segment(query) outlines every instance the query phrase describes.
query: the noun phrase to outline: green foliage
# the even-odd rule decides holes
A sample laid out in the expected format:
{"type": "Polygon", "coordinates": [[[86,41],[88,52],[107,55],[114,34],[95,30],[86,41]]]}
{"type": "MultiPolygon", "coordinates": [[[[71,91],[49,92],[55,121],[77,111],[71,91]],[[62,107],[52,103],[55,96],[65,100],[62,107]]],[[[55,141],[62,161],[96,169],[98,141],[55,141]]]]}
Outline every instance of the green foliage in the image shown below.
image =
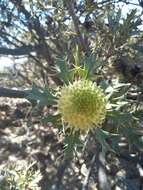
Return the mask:
{"type": "Polygon", "coordinates": [[[69,135],[67,132],[64,143],[65,144],[64,149],[64,151],[66,159],[69,159],[74,158],[72,157],[76,155],[76,151],[79,145],[80,147],[81,143],[81,142],[79,138],[80,133],[77,131],[76,132],[70,131],[69,135]]]}
{"type": "Polygon", "coordinates": [[[140,132],[138,128],[133,128],[127,127],[125,128],[121,128],[120,130],[121,134],[124,134],[122,135],[128,139],[128,141],[130,150],[133,148],[131,147],[136,147],[136,149],[142,151],[143,149],[143,139],[141,137],[142,134],[141,131],[140,132]]]}
{"type": "Polygon", "coordinates": [[[70,84],[68,83],[73,81],[73,75],[72,71],[70,71],[67,64],[67,60],[65,59],[59,59],[58,61],[57,59],[57,64],[56,68],[57,72],[56,76],[57,76],[66,84],[70,84]]]}
{"type": "Polygon", "coordinates": [[[48,115],[43,118],[42,121],[44,124],[49,123],[51,123],[55,125],[56,126],[58,126],[60,124],[60,120],[61,116],[59,114],[55,115],[48,114],[48,115]]]}
{"type": "MultiPolygon", "coordinates": [[[[4,49],[8,47],[8,52],[11,51],[13,55],[18,48],[19,52],[27,51],[28,59],[28,64],[31,68],[25,69],[26,78],[24,74],[18,75],[29,82],[38,82],[43,78],[43,89],[34,84],[27,97],[28,100],[33,101],[40,105],[44,105],[49,106],[50,110],[47,115],[43,120],[44,123],[52,123],[55,127],[59,127],[65,138],[65,152],[68,157],[72,157],[73,153],[78,151],[76,148],[80,137],[85,136],[89,133],[88,129],[83,135],[81,132],[73,131],[69,133],[67,123],[64,123],[59,113],[57,113],[57,102],[61,94],[61,90],[62,86],[67,86],[77,80],[88,80],[97,84],[102,90],[105,95],[107,102],[107,111],[106,118],[102,126],[94,132],[95,138],[101,146],[104,153],[110,151],[119,153],[120,149],[120,143],[123,136],[131,148],[131,144],[141,147],[142,143],[140,137],[141,133],[137,129],[143,117],[142,95],[143,91],[143,83],[137,80],[138,76],[143,73],[143,66],[138,65],[135,60],[139,55],[142,59],[142,35],[139,29],[141,25],[141,18],[137,11],[133,9],[124,17],[121,9],[116,8],[112,1],[104,1],[95,3],[94,1],[58,1],[54,0],[46,2],[39,0],[35,1],[31,0],[23,1],[22,5],[16,1],[11,2],[2,0],[0,4],[5,6],[3,11],[0,5],[2,16],[0,38],[4,49]],[[133,78],[128,82],[128,80],[121,80],[117,68],[115,73],[115,71],[115,67],[121,66],[126,79],[126,68],[133,78]],[[117,60],[125,57],[130,58],[135,64],[133,66],[131,62],[119,65],[117,60]],[[30,69],[32,69],[32,75],[28,74],[30,69]],[[11,15],[10,19],[7,17],[11,15]],[[32,63],[33,68],[29,62],[32,63]],[[134,93],[136,97],[134,100],[134,93]]],[[[80,142],[84,145],[84,140],[80,142]]]]}
{"type": "Polygon", "coordinates": [[[28,100],[33,100],[38,101],[36,102],[40,105],[53,105],[55,102],[56,101],[56,97],[52,94],[48,88],[48,87],[43,88],[45,89],[39,89],[34,83],[31,91],[29,91],[29,95],[27,97],[28,100]]]}
{"type": "MultiPolygon", "coordinates": [[[[136,146],[140,149],[142,149],[142,143],[141,138],[138,138],[138,133],[136,133],[136,129],[142,117],[142,112],[135,109],[132,110],[132,100],[128,99],[128,95],[132,90],[133,86],[129,83],[121,83],[116,80],[112,81],[112,85],[105,80],[101,80],[100,85],[106,96],[107,102],[108,102],[107,107],[107,111],[106,120],[103,125],[103,129],[97,128],[94,133],[96,138],[97,142],[101,145],[103,153],[105,154],[110,151],[114,153],[119,153],[121,149],[119,145],[122,137],[126,138],[127,142],[129,143],[129,147],[136,146]]],[[[81,147],[81,145],[85,143],[79,138],[82,134],[78,131],[71,130],[70,132],[65,123],[63,123],[59,114],[53,115],[49,113],[43,120],[44,123],[51,123],[55,126],[61,127],[59,129],[64,131],[65,141],[64,140],[65,147],[64,152],[67,159],[71,158],[75,155],[78,150],[77,147],[81,147]],[[61,126],[63,125],[63,129],[61,126]]],[[[62,67],[62,71],[61,74],[64,84],[68,85],[71,81],[70,80],[69,73],[72,73],[73,82],[77,77],[80,79],[88,79],[92,80],[94,74],[92,69],[95,64],[95,72],[99,72],[96,62],[96,60],[92,68],[88,64],[92,58],[92,56],[88,58],[83,57],[83,59],[76,57],[74,58],[76,64],[74,69],[67,69],[66,65],[62,67]]],[[[45,90],[39,90],[39,88],[34,86],[28,98],[38,100],[40,104],[51,105],[56,106],[56,101],[59,97],[60,89],[58,88],[50,91],[45,88],[45,90]],[[54,95],[50,93],[54,91],[54,95]]]]}
{"type": "Polygon", "coordinates": [[[35,190],[40,190],[40,188],[38,185],[39,181],[43,178],[42,177],[39,170],[38,171],[34,171],[32,168],[32,167],[34,163],[28,166],[24,163],[22,161],[16,164],[9,164],[9,165],[4,167],[1,171],[1,178],[3,178],[0,183],[0,189],[3,190],[28,190],[26,189],[35,190]]]}
{"type": "Polygon", "coordinates": [[[121,9],[119,9],[116,14],[115,10],[113,10],[109,11],[108,16],[108,21],[109,27],[112,31],[114,34],[116,32],[119,26],[121,18],[121,9]]]}
{"type": "Polygon", "coordinates": [[[137,46],[137,41],[135,42],[136,37],[138,36],[139,40],[141,35],[139,28],[140,27],[142,22],[140,18],[140,15],[137,15],[137,10],[135,9],[131,10],[127,15],[128,16],[124,17],[123,18],[121,9],[117,10],[113,8],[112,10],[107,10],[107,18],[104,13],[104,15],[105,19],[106,17],[108,21],[108,25],[109,26],[102,24],[102,26],[99,20],[97,24],[98,24],[100,28],[97,32],[96,36],[95,41],[92,42],[93,51],[98,54],[99,51],[99,57],[107,57],[110,62],[112,57],[113,61],[116,57],[122,57],[123,55],[127,55],[134,54],[133,47],[137,46]]]}

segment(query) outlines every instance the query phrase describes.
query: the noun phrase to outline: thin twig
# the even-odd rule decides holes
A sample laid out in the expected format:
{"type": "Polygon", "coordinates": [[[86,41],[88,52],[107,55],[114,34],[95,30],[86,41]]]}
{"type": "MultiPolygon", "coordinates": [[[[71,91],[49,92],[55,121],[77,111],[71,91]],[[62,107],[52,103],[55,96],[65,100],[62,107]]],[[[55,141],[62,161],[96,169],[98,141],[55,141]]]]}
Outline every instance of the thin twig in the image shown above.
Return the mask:
{"type": "Polygon", "coordinates": [[[79,20],[75,13],[74,4],[75,3],[71,0],[69,0],[67,3],[68,8],[69,12],[69,13],[71,16],[74,24],[75,30],[78,36],[80,43],[81,46],[83,50],[87,55],[88,52],[88,47],[86,43],[85,45],[85,42],[80,31],[79,24],[79,20]]]}
{"type": "Polygon", "coordinates": [[[99,156],[98,163],[99,161],[98,166],[99,166],[98,171],[99,188],[101,190],[111,190],[111,186],[109,181],[107,175],[105,164],[106,164],[105,157],[105,155],[101,152],[99,152],[99,156]]]}
{"type": "Polygon", "coordinates": [[[7,88],[0,87],[0,97],[4,97],[15,98],[26,98],[27,95],[28,97],[28,91],[16,90],[11,89],[7,88]]]}
{"type": "Polygon", "coordinates": [[[82,187],[82,190],[87,190],[88,188],[88,184],[91,173],[93,166],[94,162],[95,164],[96,155],[94,155],[91,161],[90,166],[85,177],[82,187]]]}

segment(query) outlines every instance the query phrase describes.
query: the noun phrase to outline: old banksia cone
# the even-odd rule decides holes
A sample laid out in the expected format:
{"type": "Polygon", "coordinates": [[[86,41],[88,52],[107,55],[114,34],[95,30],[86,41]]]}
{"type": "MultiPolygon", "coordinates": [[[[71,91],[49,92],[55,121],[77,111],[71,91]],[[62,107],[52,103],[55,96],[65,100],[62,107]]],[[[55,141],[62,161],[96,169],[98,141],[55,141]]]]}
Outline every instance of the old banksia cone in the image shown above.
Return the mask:
{"type": "Polygon", "coordinates": [[[76,81],[72,84],[67,85],[69,86],[65,86],[61,89],[61,93],[58,102],[58,110],[61,115],[64,122],[68,124],[68,126],[69,126],[76,129],[76,130],[80,129],[81,131],[85,131],[91,128],[96,127],[101,125],[105,118],[106,112],[106,103],[104,95],[101,91],[101,89],[95,85],[95,84],[90,81],[86,80],[78,80],[80,81],[76,81]]]}

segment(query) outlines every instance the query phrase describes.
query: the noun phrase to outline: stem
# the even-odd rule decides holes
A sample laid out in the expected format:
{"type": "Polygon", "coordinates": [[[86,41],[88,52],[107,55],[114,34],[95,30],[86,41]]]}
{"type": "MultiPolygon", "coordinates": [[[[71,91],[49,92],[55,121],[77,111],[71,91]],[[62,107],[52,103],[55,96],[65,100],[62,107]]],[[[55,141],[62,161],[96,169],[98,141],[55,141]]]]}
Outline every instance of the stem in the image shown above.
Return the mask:
{"type": "Polygon", "coordinates": [[[78,36],[80,43],[81,46],[83,51],[84,51],[87,55],[88,51],[87,45],[86,45],[84,40],[80,31],[79,24],[79,20],[75,13],[74,6],[74,2],[71,0],[69,0],[67,3],[68,8],[69,12],[70,16],[71,15],[74,25],[75,30],[78,36]]]}

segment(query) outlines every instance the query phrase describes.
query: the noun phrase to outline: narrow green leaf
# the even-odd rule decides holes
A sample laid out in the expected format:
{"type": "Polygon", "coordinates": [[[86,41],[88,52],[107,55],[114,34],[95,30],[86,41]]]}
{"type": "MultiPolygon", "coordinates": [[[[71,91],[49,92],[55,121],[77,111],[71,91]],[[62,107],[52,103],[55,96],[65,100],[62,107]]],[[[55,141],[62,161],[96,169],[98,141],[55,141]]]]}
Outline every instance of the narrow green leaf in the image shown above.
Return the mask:
{"type": "Polygon", "coordinates": [[[104,155],[109,151],[114,152],[114,150],[112,148],[107,142],[108,137],[109,137],[113,136],[111,135],[116,136],[116,134],[112,134],[99,128],[97,128],[95,132],[97,141],[99,142],[102,148],[102,152],[104,155]]]}
{"type": "Polygon", "coordinates": [[[73,157],[76,150],[76,147],[80,144],[79,133],[80,132],[76,132],[72,133],[68,134],[70,135],[66,135],[64,143],[65,143],[65,147],[64,151],[65,153],[65,157],[68,158],[68,159],[73,157]]]}
{"type": "Polygon", "coordinates": [[[47,116],[42,119],[42,121],[44,124],[49,123],[53,123],[51,124],[58,125],[59,123],[59,119],[60,121],[61,117],[58,113],[58,115],[54,115],[48,114],[47,116]]]}
{"type": "Polygon", "coordinates": [[[55,104],[56,100],[56,97],[52,95],[47,87],[46,88],[42,90],[34,84],[32,87],[32,89],[33,90],[29,91],[29,95],[27,97],[28,100],[35,100],[37,101],[39,105],[51,105],[55,104]]]}
{"type": "Polygon", "coordinates": [[[70,81],[71,83],[73,79],[73,74],[69,68],[68,68],[66,59],[58,59],[57,62],[57,75],[64,83],[68,85],[70,81]]]}

